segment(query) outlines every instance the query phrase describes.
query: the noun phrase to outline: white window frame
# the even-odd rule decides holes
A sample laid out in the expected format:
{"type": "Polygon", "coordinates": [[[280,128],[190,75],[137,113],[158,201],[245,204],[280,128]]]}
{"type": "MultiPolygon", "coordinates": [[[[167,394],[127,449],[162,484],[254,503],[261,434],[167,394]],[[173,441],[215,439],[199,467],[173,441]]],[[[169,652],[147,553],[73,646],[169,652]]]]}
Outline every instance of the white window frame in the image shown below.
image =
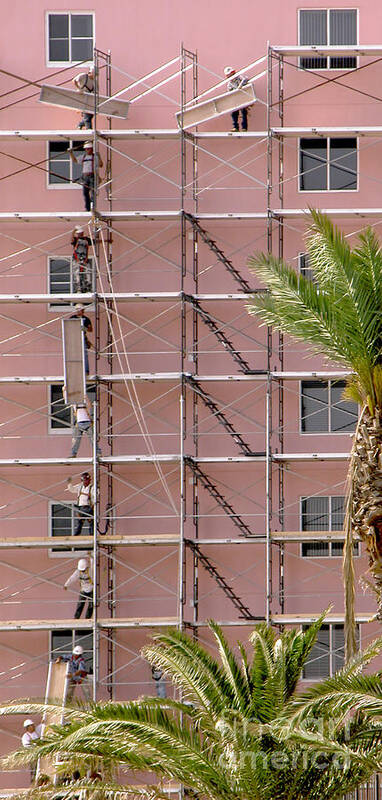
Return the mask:
{"type": "MultiPolygon", "coordinates": [[[[331,558],[342,558],[344,553],[338,554],[332,552],[332,541],[328,541],[324,542],[318,539],[314,540],[313,536],[315,532],[309,532],[313,537],[308,539],[310,543],[320,542],[318,543],[328,545],[328,552],[325,554],[305,555],[303,552],[303,548],[304,542],[300,542],[300,557],[304,559],[331,558]]],[[[332,527],[332,501],[333,497],[343,496],[341,495],[305,495],[300,497],[299,506],[300,504],[300,531],[303,532],[303,501],[312,498],[310,497],[324,498],[328,498],[329,514],[329,525],[328,532],[335,532],[339,530],[332,527]]],[[[359,557],[361,553],[361,543],[357,540],[357,552],[354,552],[354,557],[359,557]]]]}
{"type": "Polygon", "coordinates": [[[356,139],[356,146],[355,150],[356,156],[356,189],[333,189],[329,188],[323,189],[300,189],[300,180],[301,174],[300,165],[301,139],[318,138],[311,136],[298,137],[297,142],[297,161],[296,165],[297,185],[297,189],[298,193],[303,195],[312,194],[316,195],[329,193],[334,194],[338,193],[342,195],[343,194],[359,192],[359,137],[355,136],[349,137],[334,136],[330,137],[319,137],[327,141],[326,156],[326,167],[327,187],[329,187],[330,179],[330,140],[338,138],[352,138],[356,139]]]}
{"type": "MultiPolygon", "coordinates": [[[[50,254],[47,258],[47,292],[49,295],[51,286],[50,281],[50,267],[51,261],[57,259],[62,260],[66,260],[69,262],[70,278],[72,282],[72,256],[65,254],[55,254],[57,255],[50,254]]],[[[53,302],[48,305],[48,311],[52,312],[63,311],[67,311],[75,307],[75,302],[67,303],[57,303],[53,302]]],[[[92,292],[95,292],[96,283],[95,264],[94,256],[90,256],[89,261],[91,265],[93,277],[93,281],[92,292]]],[[[78,293],[78,300],[80,303],[81,297],[81,293],[78,293]]]]}
{"type": "MultiPolygon", "coordinates": [[[[308,257],[309,259],[309,254],[305,251],[301,251],[297,253],[298,265],[298,270],[299,274],[306,278],[307,277],[304,273],[304,271],[310,270],[312,273],[312,271],[311,267],[302,267],[302,259],[308,257]]],[[[314,282],[314,276],[310,279],[314,282]]]]}
{"type": "MultiPolygon", "coordinates": [[[[326,11],[327,17],[327,40],[329,43],[330,37],[330,28],[329,24],[330,16],[330,11],[337,11],[341,10],[346,11],[356,11],[356,33],[357,41],[355,45],[349,45],[349,47],[359,46],[359,9],[354,7],[329,7],[325,8],[313,6],[314,7],[300,8],[299,7],[297,17],[298,39],[299,46],[300,44],[300,16],[302,11],[326,11]]],[[[356,66],[353,68],[333,68],[329,66],[331,56],[326,56],[327,66],[325,67],[316,67],[308,68],[300,66],[300,57],[298,60],[299,69],[304,72],[306,71],[321,72],[347,72],[354,71],[359,68],[359,56],[348,56],[356,58],[356,66]]],[[[323,57],[312,53],[312,58],[319,57],[323,57]]],[[[349,57],[345,55],[338,57],[349,57]]]]}
{"type": "Polygon", "coordinates": [[[48,412],[48,435],[63,435],[65,436],[72,435],[73,417],[73,413],[70,408],[71,425],[67,427],[57,428],[52,427],[51,399],[51,386],[59,386],[64,385],[55,382],[48,384],[47,388],[48,396],[47,400],[48,412]]]}
{"type": "MultiPolygon", "coordinates": [[[[49,147],[50,143],[56,143],[56,140],[47,140],[46,145],[46,163],[48,164],[48,168],[46,171],[46,187],[49,191],[52,190],[56,191],[57,190],[82,190],[82,186],[79,182],[72,181],[74,163],[72,161],[69,156],[69,163],[71,174],[71,179],[67,182],[54,184],[49,182],[50,166],[50,154],[49,147]]],[[[61,143],[64,141],[68,141],[70,147],[77,143],[72,140],[67,140],[61,139],[61,143]]]]}
{"type": "MultiPolygon", "coordinates": [[[[53,638],[55,633],[57,633],[57,629],[49,630],[49,648],[50,660],[54,660],[61,654],[58,650],[53,651],[53,638]]],[[[93,626],[90,624],[89,629],[77,629],[78,634],[82,634],[86,636],[92,634],[92,650],[85,650],[85,653],[92,653],[92,661],[93,663],[94,643],[94,633],[93,626]]],[[[81,636],[76,636],[76,628],[68,628],[63,625],[61,629],[58,629],[66,632],[71,633],[72,642],[71,645],[72,649],[81,640],[81,636]]],[[[90,680],[94,680],[94,664],[92,664],[93,674],[90,674],[90,680]]],[[[92,622],[91,618],[88,622],[92,622]]],[[[60,652],[63,654],[64,650],[60,652]]]]}
{"type": "MultiPolygon", "coordinates": [[[[329,674],[327,677],[332,677],[335,673],[333,668],[334,654],[333,632],[334,626],[339,624],[344,626],[344,623],[332,623],[324,622],[324,625],[329,626],[329,674]]],[[[304,677],[302,674],[301,681],[308,683],[313,683],[321,681],[326,678],[324,676],[310,677],[304,677]]],[[[360,650],[362,649],[361,626],[360,624],[357,625],[358,641],[358,645],[360,650]]],[[[306,626],[302,625],[300,629],[302,631],[306,630],[306,626]]]]}
{"type": "Polygon", "coordinates": [[[76,544],[76,537],[73,536],[73,546],[61,545],[70,548],[70,549],[58,551],[53,550],[53,548],[60,546],[60,537],[54,537],[52,533],[52,512],[53,506],[58,505],[70,506],[72,510],[72,520],[74,524],[76,519],[75,500],[68,499],[63,501],[57,500],[48,500],[48,536],[52,542],[52,546],[48,551],[48,557],[51,558],[77,559],[83,557],[87,557],[89,554],[89,549],[81,549],[80,545],[76,544]]]}
{"type": "Polygon", "coordinates": [[[64,9],[53,9],[45,12],[45,47],[46,67],[68,67],[83,63],[83,61],[72,60],[62,61],[49,61],[49,19],[50,15],[62,15],[67,14],[69,17],[69,48],[71,51],[71,31],[70,18],[73,16],[84,15],[91,16],[93,20],[93,38],[92,55],[87,61],[92,61],[96,41],[95,20],[95,12],[87,9],[85,10],[68,11],[64,9]]]}
{"type": "MultiPolygon", "coordinates": [[[[304,431],[302,428],[302,385],[305,381],[309,381],[311,379],[307,378],[299,381],[299,434],[304,437],[311,436],[348,436],[352,437],[355,431],[330,431],[332,430],[324,431],[304,431]]],[[[326,381],[317,381],[318,384],[325,382],[330,385],[330,392],[331,390],[331,384],[338,381],[335,379],[330,379],[326,381]]],[[[331,397],[330,393],[328,406],[329,410],[329,422],[331,423],[330,409],[332,408],[331,397]]],[[[358,407],[358,414],[359,412],[359,405],[358,407]]]]}

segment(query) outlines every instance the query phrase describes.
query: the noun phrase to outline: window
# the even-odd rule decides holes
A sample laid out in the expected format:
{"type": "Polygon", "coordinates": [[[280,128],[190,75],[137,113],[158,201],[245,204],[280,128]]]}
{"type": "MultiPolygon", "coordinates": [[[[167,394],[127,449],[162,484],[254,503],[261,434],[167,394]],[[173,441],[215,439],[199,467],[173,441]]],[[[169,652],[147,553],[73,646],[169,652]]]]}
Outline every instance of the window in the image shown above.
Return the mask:
{"type": "Polygon", "coordinates": [[[64,139],[63,141],[52,141],[48,142],[48,157],[49,161],[48,178],[48,185],[56,187],[59,186],[66,186],[72,188],[72,184],[78,184],[81,174],[81,164],[72,161],[68,152],[68,148],[72,146],[75,151],[82,153],[81,143],[73,143],[64,139]]]}
{"type": "Polygon", "coordinates": [[[357,190],[357,138],[301,138],[299,144],[299,190],[304,191],[352,191],[357,190]]]}
{"type": "Polygon", "coordinates": [[[302,252],[298,254],[298,266],[300,274],[307,279],[313,282],[316,280],[313,272],[309,265],[309,257],[308,253],[302,252]]]}
{"type": "Polygon", "coordinates": [[[65,64],[73,62],[79,62],[93,59],[94,35],[94,25],[93,14],[69,13],[50,13],[47,15],[48,35],[48,64],[65,64]]]}
{"type": "MultiPolygon", "coordinates": [[[[50,294],[74,293],[72,267],[72,258],[58,257],[48,257],[48,290],[50,294]]],[[[52,310],[66,309],[73,304],[67,303],[61,303],[51,303],[48,307],[52,310]]],[[[95,276],[93,259],[89,257],[89,264],[91,265],[93,285],[91,291],[95,291],[95,276]]]]}
{"type": "MultiPolygon", "coordinates": [[[[344,518],[344,496],[315,496],[301,498],[301,530],[310,532],[315,531],[331,531],[342,530],[344,518]]],[[[336,542],[309,541],[302,543],[301,553],[303,557],[338,557],[343,555],[343,542],[336,542]]],[[[359,545],[358,542],[354,544],[354,555],[359,556],[359,545]]]]}
{"type": "Polygon", "coordinates": [[[71,411],[70,406],[66,405],[62,393],[62,385],[51,384],[49,387],[49,402],[50,416],[49,414],[50,430],[53,432],[63,431],[71,432],[71,411]]]}
{"type": "MultiPolygon", "coordinates": [[[[49,417],[50,427],[50,431],[55,433],[65,431],[71,433],[72,421],[71,406],[65,404],[62,391],[63,387],[62,384],[51,384],[49,387],[49,408],[50,412],[49,417]]],[[[96,398],[96,389],[95,385],[89,385],[87,388],[87,395],[91,404],[93,404],[96,398]]]]}
{"type": "Polygon", "coordinates": [[[89,674],[93,674],[93,631],[79,630],[75,631],[68,629],[61,630],[51,631],[51,643],[50,658],[53,660],[60,656],[66,656],[72,653],[74,646],[79,645],[83,647],[86,666],[89,674]]]}
{"type": "Polygon", "coordinates": [[[349,433],[354,431],[357,423],[358,415],[358,407],[356,403],[341,398],[346,385],[345,381],[308,381],[301,381],[301,433],[349,433]]]}
{"type": "MultiPolygon", "coordinates": [[[[356,45],[358,40],[357,35],[357,9],[311,9],[299,11],[299,45],[356,45]]],[[[299,66],[304,69],[355,69],[357,65],[357,59],[353,56],[342,57],[301,57],[299,66]]]]}
{"type": "Polygon", "coordinates": [[[57,545],[50,548],[50,555],[54,554],[57,558],[61,554],[67,555],[73,553],[78,557],[92,550],[91,546],[88,547],[81,544],[76,544],[72,546],[64,544],[59,545],[59,541],[60,537],[72,536],[77,519],[75,506],[75,502],[70,500],[65,503],[50,502],[49,507],[49,535],[53,538],[57,540],[57,545]]]}
{"type": "MultiPolygon", "coordinates": [[[[343,624],[334,624],[330,625],[324,624],[318,633],[317,639],[310,653],[309,659],[304,668],[303,673],[303,678],[309,680],[316,680],[334,675],[340,669],[344,666],[344,628],[343,624]]],[[[356,637],[357,635],[357,646],[359,643],[359,630],[357,626],[356,637]]],[[[304,630],[308,627],[304,625],[304,630]]]]}

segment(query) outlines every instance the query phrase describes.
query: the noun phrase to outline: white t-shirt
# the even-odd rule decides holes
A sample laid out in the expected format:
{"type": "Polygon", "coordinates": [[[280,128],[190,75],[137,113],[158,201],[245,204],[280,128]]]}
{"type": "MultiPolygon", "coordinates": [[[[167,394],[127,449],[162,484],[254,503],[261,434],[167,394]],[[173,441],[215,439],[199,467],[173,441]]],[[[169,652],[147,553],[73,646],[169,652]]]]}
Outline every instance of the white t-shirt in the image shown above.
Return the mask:
{"type": "Polygon", "coordinates": [[[41,725],[37,725],[32,733],[27,731],[23,734],[22,739],[22,744],[25,748],[31,745],[33,741],[37,740],[40,738],[41,730],[41,725]]]}
{"type": "Polygon", "coordinates": [[[80,406],[76,408],[76,418],[77,422],[91,422],[90,417],[88,411],[86,407],[84,407],[80,406]]]}

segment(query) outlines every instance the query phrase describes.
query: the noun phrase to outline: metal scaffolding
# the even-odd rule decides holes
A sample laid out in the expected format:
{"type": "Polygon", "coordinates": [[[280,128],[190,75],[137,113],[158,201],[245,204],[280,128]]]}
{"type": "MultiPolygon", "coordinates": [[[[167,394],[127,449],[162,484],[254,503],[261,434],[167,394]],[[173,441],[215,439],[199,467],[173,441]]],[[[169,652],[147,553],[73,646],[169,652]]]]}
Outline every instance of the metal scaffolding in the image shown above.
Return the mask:
{"type": "MultiPolygon", "coordinates": [[[[97,126],[98,84],[94,96],[94,152],[106,147],[106,204],[99,201],[101,187],[97,185],[94,215],[84,212],[1,211],[0,222],[18,221],[23,231],[27,223],[50,222],[66,237],[71,223],[94,223],[93,250],[98,272],[97,291],[81,295],[81,300],[95,308],[95,372],[88,380],[95,383],[95,432],[92,457],[21,457],[0,459],[0,466],[13,473],[26,468],[47,467],[52,480],[57,466],[92,465],[97,498],[94,514],[94,537],[79,536],[75,545],[93,553],[96,610],[92,621],[95,700],[99,681],[113,699],[118,683],[116,656],[118,630],[149,629],[171,625],[189,629],[196,635],[206,626],[200,593],[200,567],[207,571],[215,587],[228,602],[232,615],[219,621],[227,627],[250,625],[261,619],[278,626],[306,624],[318,615],[290,613],[286,609],[285,549],[289,544],[310,541],[343,542],[340,531],[289,531],[285,529],[285,467],[318,461],[346,463],[348,452],[291,452],[285,449],[285,390],[300,380],[346,379],[345,371],[284,371],[284,341],[268,330],[263,340],[250,341],[249,336],[223,315],[227,305],[244,303],[254,289],[238,267],[226,241],[228,227],[247,222],[262,223],[268,250],[283,257],[285,230],[290,220],[305,220],[306,208],[285,208],[285,165],[284,140],[301,136],[350,136],[382,138],[382,126],[336,127],[284,127],[286,58],[325,53],[381,57],[382,47],[336,48],[286,48],[270,46],[267,58],[267,129],[243,134],[191,131],[183,125],[183,115],[208,93],[198,94],[198,56],[183,46],[172,73],[151,87],[150,81],[170,66],[166,64],[127,88],[140,90],[130,103],[176,79],[180,87],[178,129],[122,130],[97,126]],[[256,146],[265,141],[265,178],[255,186],[264,194],[261,211],[200,211],[201,172],[200,163],[203,148],[227,140],[256,146]],[[117,148],[134,141],[157,143],[169,142],[176,146],[180,180],[163,176],[177,196],[177,207],[164,210],[116,209],[115,177],[113,163],[114,155],[125,156],[129,164],[163,180],[162,165],[148,168],[117,148]],[[176,608],[172,614],[148,616],[117,614],[116,567],[122,552],[131,547],[153,554],[154,562],[160,547],[176,553],[176,588],[165,586],[176,608]],[[166,263],[172,270],[169,291],[119,291],[120,264],[113,252],[116,239],[140,254],[166,263]],[[135,385],[144,384],[176,392],[178,420],[173,421],[171,448],[164,451],[155,446],[146,424],[147,410],[141,407],[135,385]],[[265,578],[262,608],[254,608],[232,584],[245,570],[226,576],[217,549],[247,548],[251,558],[263,561],[265,578]],[[126,486],[126,497],[137,503],[158,497],[158,487],[163,490],[166,532],[152,532],[157,520],[143,518],[151,531],[123,534],[119,529],[118,490],[126,486]],[[155,336],[177,359],[176,370],[132,370],[124,340],[128,323],[135,335],[155,336]],[[236,413],[234,401],[226,407],[217,394],[220,384],[254,392],[258,387],[264,403],[264,426],[257,432],[260,446],[254,449],[244,412],[236,413]],[[117,399],[135,421],[141,441],[134,454],[116,448],[117,428],[115,409],[117,399]],[[203,272],[202,247],[232,280],[233,291],[200,293],[203,272]],[[251,486],[235,491],[224,483],[227,464],[240,475],[261,481],[265,499],[263,508],[255,511],[247,503],[251,486]],[[233,535],[209,538],[204,531],[206,512],[201,510],[201,494],[208,496],[233,535]],[[211,424],[219,427],[226,454],[202,455],[202,409],[211,424]],[[174,263],[160,241],[154,244],[148,232],[141,241],[130,236],[131,223],[155,229],[155,235],[174,234],[180,250],[174,263]],[[207,335],[233,372],[203,371],[203,340],[207,335]],[[158,315],[175,314],[178,342],[172,342],[157,324],[158,315]],[[151,311],[164,308],[138,322],[130,322],[129,309],[143,306],[151,311]],[[101,682],[100,648],[106,640],[106,673],[101,682]],[[209,227],[218,221],[225,224],[222,243],[209,227]],[[98,457],[96,446],[101,434],[110,454],[98,457]],[[106,573],[106,592],[101,581],[102,564],[106,573]],[[101,600],[106,606],[108,615],[100,615],[101,600]],[[135,477],[140,466],[151,470],[135,477]],[[215,315],[216,303],[223,314],[215,315]],[[126,395],[116,394],[121,386],[126,395]]],[[[11,620],[0,622],[0,631],[89,630],[86,620],[47,620],[11,620]]],[[[76,303],[78,294],[48,292],[44,294],[0,294],[0,304],[15,307],[76,303]]],[[[84,135],[77,131],[27,131],[0,131],[0,141],[81,141],[84,135]]],[[[63,385],[63,375],[1,376],[0,387],[63,385]]],[[[0,539],[0,550],[52,549],[51,537],[6,537],[0,539]]],[[[382,208],[327,208],[327,213],[337,218],[382,220],[382,208]]],[[[96,73],[105,76],[105,95],[111,97],[113,66],[110,54],[95,50],[96,73]]],[[[253,180],[247,169],[219,156],[219,164],[244,180],[253,180]]],[[[57,549],[72,546],[72,537],[61,537],[57,549]]],[[[147,564],[144,560],[135,575],[147,577],[147,564]]],[[[340,623],[344,616],[333,613],[327,621],[340,623]]],[[[370,621],[371,613],[358,615],[359,623],[370,621]]],[[[155,576],[149,580],[159,586],[161,578],[155,576]]]]}

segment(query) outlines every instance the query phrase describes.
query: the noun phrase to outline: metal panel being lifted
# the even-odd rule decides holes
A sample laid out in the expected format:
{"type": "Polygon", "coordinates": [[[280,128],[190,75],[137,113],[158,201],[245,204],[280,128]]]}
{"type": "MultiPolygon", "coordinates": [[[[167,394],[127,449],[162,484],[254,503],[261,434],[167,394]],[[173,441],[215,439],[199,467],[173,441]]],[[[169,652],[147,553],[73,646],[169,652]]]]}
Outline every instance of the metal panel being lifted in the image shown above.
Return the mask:
{"type": "Polygon", "coordinates": [[[83,325],[80,317],[62,319],[63,354],[64,370],[64,394],[65,400],[68,404],[83,403],[86,395],[85,356],[85,341],[83,325]]]}
{"type": "MultiPolygon", "coordinates": [[[[39,101],[41,102],[88,113],[94,113],[94,95],[88,92],[84,93],[71,89],[43,84],[41,88],[39,101]]],[[[99,96],[97,104],[97,113],[109,116],[127,119],[129,102],[103,96],[99,96]]]]}
{"type": "Polygon", "coordinates": [[[241,108],[251,105],[256,102],[256,96],[254,87],[252,83],[249,83],[238,89],[232,91],[228,91],[209,100],[207,100],[192,107],[176,113],[177,122],[179,127],[185,129],[214,118],[226,113],[230,113],[241,108]]]}

